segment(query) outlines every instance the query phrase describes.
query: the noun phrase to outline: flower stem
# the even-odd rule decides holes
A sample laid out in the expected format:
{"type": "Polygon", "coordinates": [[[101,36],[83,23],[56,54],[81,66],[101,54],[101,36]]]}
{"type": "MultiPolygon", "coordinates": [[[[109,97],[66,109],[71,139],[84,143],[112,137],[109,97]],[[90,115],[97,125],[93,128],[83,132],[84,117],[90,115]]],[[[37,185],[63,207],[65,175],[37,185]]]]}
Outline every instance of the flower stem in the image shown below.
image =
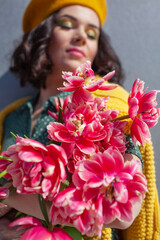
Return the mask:
{"type": "Polygon", "coordinates": [[[54,226],[53,226],[51,222],[50,222],[48,226],[49,231],[53,231],[54,226]]]}
{"type": "Polygon", "coordinates": [[[41,195],[39,194],[38,193],[38,198],[41,210],[41,211],[48,226],[50,225],[49,219],[46,207],[45,201],[41,195]]]}
{"type": "Polygon", "coordinates": [[[125,116],[118,117],[109,121],[113,122],[119,120],[123,120],[128,119],[131,117],[128,115],[123,115],[125,116]]]}

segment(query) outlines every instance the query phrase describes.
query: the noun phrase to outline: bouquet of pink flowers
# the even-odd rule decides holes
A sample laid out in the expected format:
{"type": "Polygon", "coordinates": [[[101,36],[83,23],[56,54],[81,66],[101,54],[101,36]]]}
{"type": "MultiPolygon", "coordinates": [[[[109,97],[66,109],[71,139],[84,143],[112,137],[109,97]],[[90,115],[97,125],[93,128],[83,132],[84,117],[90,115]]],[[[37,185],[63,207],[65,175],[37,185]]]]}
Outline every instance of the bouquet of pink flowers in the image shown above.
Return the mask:
{"type": "MultiPolygon", "coordinates": [[[[41,208],[44,215],[45,222],[32,217],[24,217],[14,221],[11,226],[18,225],[28,229],[21,238],[22,240],[37,239],[64,239],[68,240],[73,239],[83,239],[83,234],[91,237],[95,235],[101,236],[103,226],[107,226],[117,219],[121,221],[132,221],[133,217],[132,207],[135,202],[142,201],[147,191],[147,182],[145,177],[139,170],[141,162],[137,160],[125,161],[124,156],[126,149],[126,142],[125,127],[128,122],[124,120],[130,117],[131,127],[131,135],[134,143],[143,145],[145,141],[150,142],[150,133],[149,129],[157,123],[160,116],[160,109],[155,107],[157,106],[156,98],[158,91],[154,90],[149,92],[143,91],[144,86],[144,82],[138,79],[134,83],[133,87],[128,99],[129,110],[127,116],[118,117],[119,111],[106,108],[109,97],[101,98],[94,98],[91,93],[97,89],[104,90],[112,90],[118,86],[115,84],[110,84],[105,82],[114,75],[114,70],[99,80],[95,80],[94,73],[88,61],[73,72],[63,72],[62,76],[65,80],[64,87],[59,88],[60,91],[72,92],[71,95],[64,100],[60,99],[55,99],[55,104],[58,114],[52,112],[48,112],[57,122],[52,122],[47,126],[48,138],[52,141],[48,146],[44,146],[39,142],[25,137],[15,136],[17,142],[8,148],[5,152],[2,152],[0,162],[0,176],[11,182],[13,186],[19,194],[38,194],[41,208]],[[48,216],[45,206],[45,201],[51,201],[52,205],[48,216]]],[[[5,187],[0,187],[0,200],[8,197],[9,189],[5,187]]]]}

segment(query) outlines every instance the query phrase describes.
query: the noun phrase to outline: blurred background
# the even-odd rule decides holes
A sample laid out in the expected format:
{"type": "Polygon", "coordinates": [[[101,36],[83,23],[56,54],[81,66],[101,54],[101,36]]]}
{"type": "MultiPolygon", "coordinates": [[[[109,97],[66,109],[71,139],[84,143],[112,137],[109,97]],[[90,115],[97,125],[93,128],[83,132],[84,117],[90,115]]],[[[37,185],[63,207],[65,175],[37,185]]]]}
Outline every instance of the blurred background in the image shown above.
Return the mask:
{"type": "MultiPolygon", "coordinates": [[[[125,72],[125,79],[124,86],[129,92],[135,79],[139,78],[145,82],[145,87],[149,87],[149,90],[160,89],[160,16],[159,12],[160,8],[160,0],[136,0],[132,1],[124,0],[108,0],[108,17],[104,29],[110,37],[111,42],[119,57],[122,63],[123,68],[125,72]]],[[[15,100],[25,96],[29,96],[33,94],[35,90],[28,86],[24,88],[20,88],[18,79],[9,72],[10,57],[13,50],[21,40],[22,33],[21,24],[22,16],[25,8],[29,1],[30,0],[0,0],[0,78],[0,110],[15,100]]],[[[160,196],[160,137],[160,122],[151,130],[152,134],[152,140],[154,145],[156,166],[157,180],[158,191],[160,196]]],[[[160,92],[158,98],[159,108],[160,106],[160,92]]]]}

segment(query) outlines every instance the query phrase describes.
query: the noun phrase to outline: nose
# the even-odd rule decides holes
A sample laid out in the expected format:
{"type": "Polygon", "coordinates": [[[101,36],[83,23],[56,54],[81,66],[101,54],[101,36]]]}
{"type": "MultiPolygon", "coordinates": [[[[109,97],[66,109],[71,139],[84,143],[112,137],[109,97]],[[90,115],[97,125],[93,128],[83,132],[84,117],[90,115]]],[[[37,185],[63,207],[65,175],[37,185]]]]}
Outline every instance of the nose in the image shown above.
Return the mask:
{"type": "Polygon", "coordinates": [[[73,44],[78,45],[84,45],[86,42],[87,36],[85,30],[82,28],[77,28],[73,34],[72,41],[73,44]]]}

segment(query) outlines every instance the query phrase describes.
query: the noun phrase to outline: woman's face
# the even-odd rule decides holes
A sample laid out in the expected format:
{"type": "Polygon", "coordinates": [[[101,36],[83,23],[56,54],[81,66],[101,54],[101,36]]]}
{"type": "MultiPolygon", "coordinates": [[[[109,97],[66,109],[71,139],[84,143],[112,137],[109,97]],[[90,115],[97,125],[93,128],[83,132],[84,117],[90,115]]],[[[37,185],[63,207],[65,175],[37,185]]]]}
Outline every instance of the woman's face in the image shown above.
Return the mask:
{"type": "Polygon", "coordinates": [[[94,59],[98,49],[98,44],[100,23],[97,15],[92,9],[78,5],[72,5],[62,8],[57,14],[57,20],[56,25],[53,30],[53,36],[50,43],[49,48],[49,53],[51,57],[53,64],[53,71],[72,71],[81,64],[88,60],[92,63],[94,59]]]}

